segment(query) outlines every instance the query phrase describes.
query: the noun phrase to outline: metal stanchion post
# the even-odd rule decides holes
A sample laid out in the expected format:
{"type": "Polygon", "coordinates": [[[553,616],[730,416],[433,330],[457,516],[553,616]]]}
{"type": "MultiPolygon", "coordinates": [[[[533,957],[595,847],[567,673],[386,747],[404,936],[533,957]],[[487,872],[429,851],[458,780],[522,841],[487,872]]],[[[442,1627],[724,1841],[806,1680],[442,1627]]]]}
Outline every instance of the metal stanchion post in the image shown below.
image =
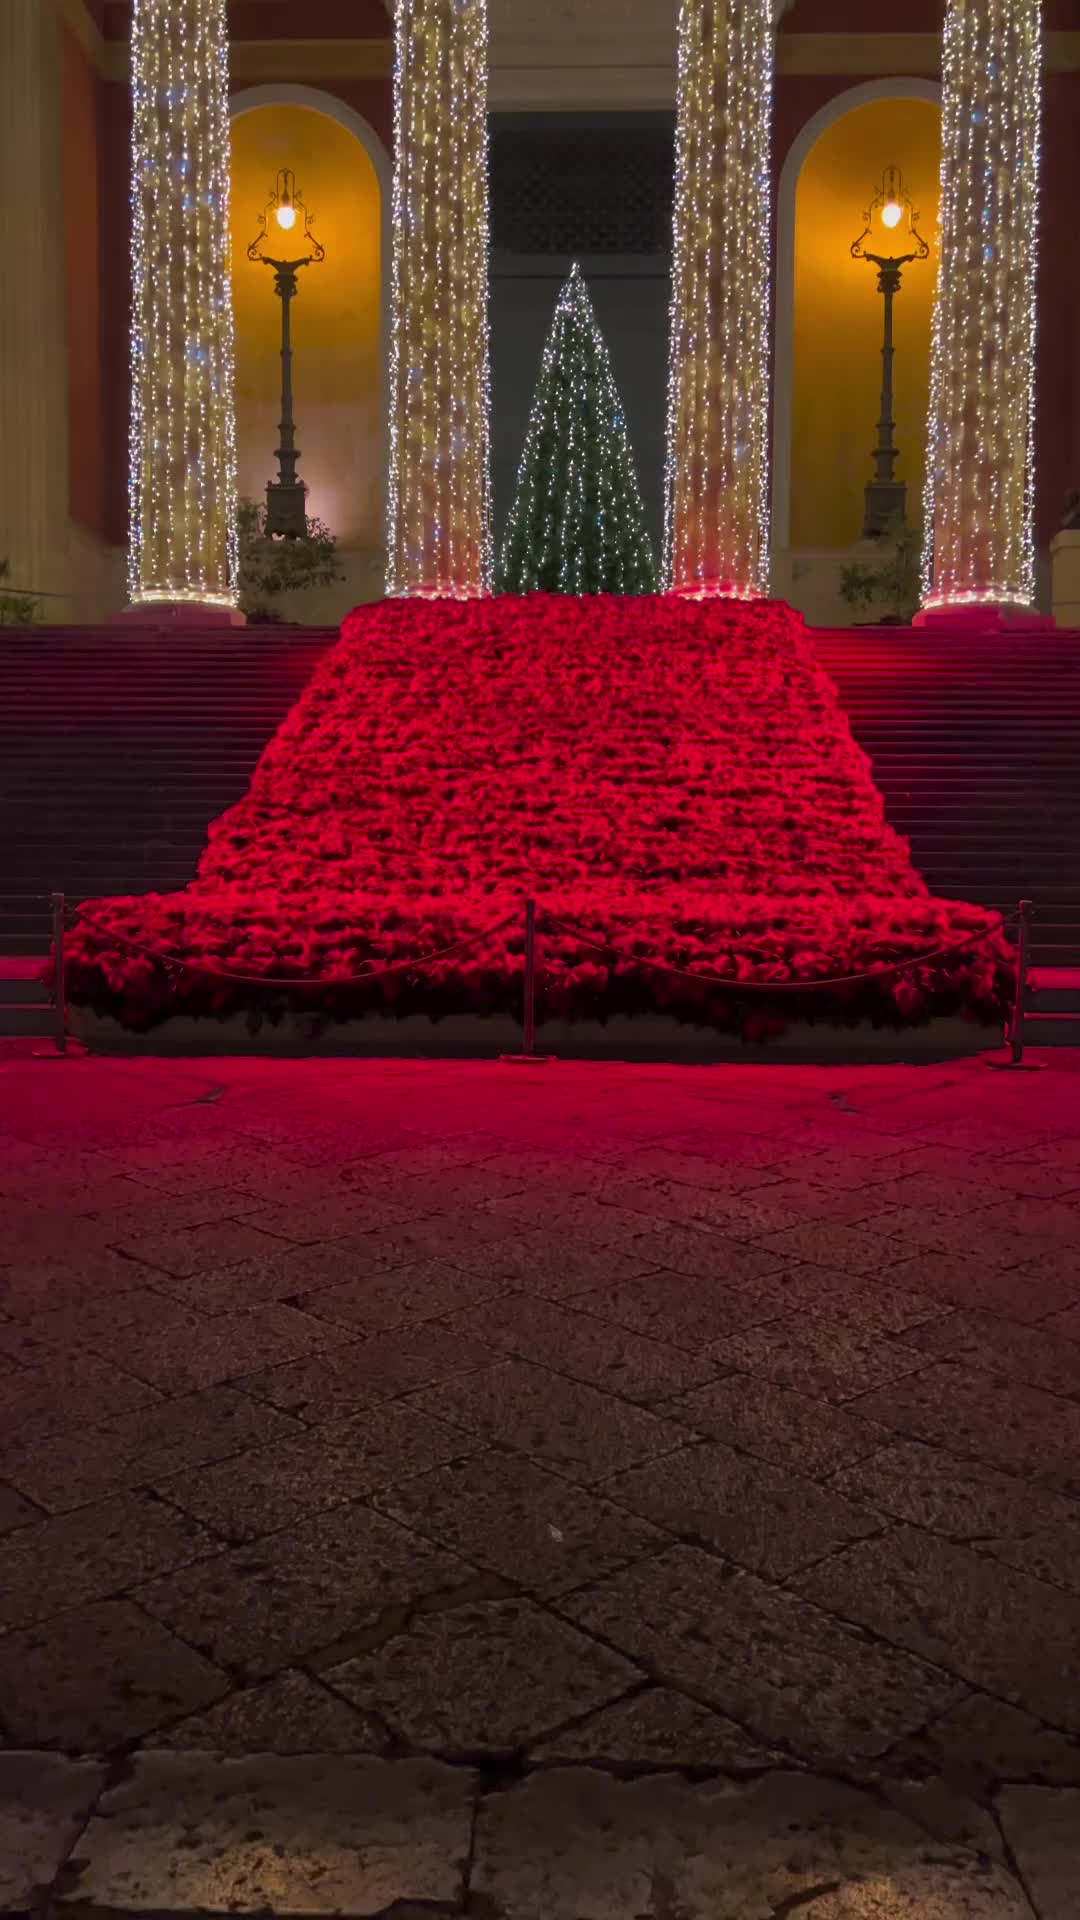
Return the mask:
{"type": "Polygon", "coordinates": [[[1005,1037],[1009,1047],[1009,1057],[1006,1061],[993,1060],[988,1063],[994,1067],[1026,1071],[1041,1071],[1044,1063],[1024,1059],[1025,1006],[1029,960],[1030,938],[1033,903],[1030,899],[1021,899],[1018,904],[1017,921],[1017,958],[1016,981],[1013,1004],[1005,1037]]]}
{"type": "Polygon", "coordinates": [[[55,893],[51,896],[54,957],[54,997],[56,1028],[55,1036],[57,1053],[64,1056],[67,1052],[65,964],[64,942],[65,938],[65,896],[61,893],[55,893]]]}
{"type": "Polygon", "coordinates": [[[1016,989],[1009,1037],[1013,1064],[1019,1065],[1023,1057],[1024,1037],[1024,1011],[1027,977],[1030,921],[1032,902],[1023,898],[1019,903],[1018,944],[1016,989]]]}
{"type": "Polygon", "coordinates": [[[525,934],[523,988],[523,1051],[519,1054],[501,1056],[502,1061],[519,1064],[547,1064],[551,1056],[537,1055],[535,1043],[536,945],[536,901],[530,897],[525,904],[525,934]]]}
{"type": "Polygon", "coordinates": [[[523,1055],[530,1058],[535,1056],[535,958],[536,916],[535,901],[530,899],[526,902],[523,1030],[523,1055]]]}
{"type": "Polygon", "coordinates": [[[85,1050],[79,1043],[70,1041],[67,1030],[65,962],[66,898],[64,894],[54,892],[49,896],[51,905],[51,923],[54,969],[53,1000],[53,1020],[54,1034],[52,1048],[33,1049],[35,1059],[69,1060],[84,1054],[85,1050]]]}

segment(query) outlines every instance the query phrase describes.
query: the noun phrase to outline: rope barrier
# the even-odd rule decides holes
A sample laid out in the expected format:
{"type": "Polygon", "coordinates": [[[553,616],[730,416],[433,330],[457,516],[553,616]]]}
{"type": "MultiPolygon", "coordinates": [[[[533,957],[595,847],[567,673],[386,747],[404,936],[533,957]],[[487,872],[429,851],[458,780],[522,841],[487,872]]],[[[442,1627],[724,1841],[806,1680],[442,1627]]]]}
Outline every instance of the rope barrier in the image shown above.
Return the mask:
{"type": "Polygon", "coordinates": [[[711,987],[724,988],[736,993],[755,993],[803,992],[838,988],[896,974],[952,954],[968,951],[983,944],[994,933],[1015,922],[1016,916],[1007,921],[999,914],[995,925],[965,940],[851,975],[798,981],[748,981],[722,976],[714,976],[675,967],[637,955],[632,955],[608,942],[596,942],[545,911],[542,918],[546,924],[599,954],[610,954],[626,963],[711,987]]]}
{"type": "MultiPolygon", "coordinates": [[[[307,988],[320,989],[358,985],[414,970],[485,942],[515,922],[516,914],[507,915],[500,922],[476,935],[469,936],[432,952],[353,975],[293,976],[252,975],[207,966],[202,963],[150,948],[119,933],[81,910],[79,920],[128,950],[175,971],[196,973],[207,978],[252,986],[294,989],[307,988]]],[[[75,924],[73,915],[68,924],[75,924]]]]}
{"type": "MultiPolygon", "coordinates": [[[[845,976],[798,980],[751,981],[680,968],[628,952],[609,941],[596,941],[539,906],[538,918],[547,926],[601,956],[611,956],[625,964],[735,994],[804,993],[837,989],[895,975],[981,946],[992,934],[1015,924],[1018,916],[997,915],[994,925],[963,940],[845,976]]],[[[357,986],[413,971],[482,944],[515,923],[516,914],[510,914],[479,934],[468,936],[431,952],[353,974],[316,976],[248,974],[211,966],[134,941],[79,909],[78,920],[125,949],[175,972],[190,972],[212,980],[249,986],[296,990],[357,986]]],[[[76,924],[76,909],[66,909],[67,925],[76,924]]]]}

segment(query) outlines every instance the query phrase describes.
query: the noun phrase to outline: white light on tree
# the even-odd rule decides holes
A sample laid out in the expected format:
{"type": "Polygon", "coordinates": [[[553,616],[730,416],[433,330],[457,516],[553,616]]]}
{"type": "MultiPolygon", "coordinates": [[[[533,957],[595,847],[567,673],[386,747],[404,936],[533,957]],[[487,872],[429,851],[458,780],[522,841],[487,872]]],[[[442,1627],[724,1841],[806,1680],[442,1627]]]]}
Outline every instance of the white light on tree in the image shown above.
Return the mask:
{"type": "Polygon", "coordinates": [[[230,277],[228,59],[225,0],[134,0],[131,43],[133,103],[132,170],[132,266],[129,589],[133,604],[186,603],[232,608],[236,605],[237,552],[233,318],[230,277]]]}
{"type": "Polygon", "coordinates": [[[640,594],[656,592],[656,572],[622,406],[615,385],[610,360],[583,277],[575,263],[559,298],[544,354],[501,556],[500,588],[507,593],[531,592],[640,594]]]}
{"type": "Polygon", "coordinates": [[[467,597],[491,592],[493,565],[490,481],[489,275],[487,107],[488,37],[486,0],[396,0],[395,145],[387,592],[467,597]]]}
{"type": "Polygon", "coordinates": [[[669,405],[665,582],[673,589],[748,598],[767,594],[769,569],[768,476],[770,241],[770,146],[774,52],[773,0],[681,0],[679,17],[676,176],[669,405]]]}
{"type": "Polygon", "coordinates": [[[1034,424],[1038,183],[1042,45],[1040,0],[949,0],[943,39],[943,126],[940,260],[934,313],[924,521],[923,603],[926,610],[966,606],[1031,607],[1035,593],[1034,508],[1034,424]]]}

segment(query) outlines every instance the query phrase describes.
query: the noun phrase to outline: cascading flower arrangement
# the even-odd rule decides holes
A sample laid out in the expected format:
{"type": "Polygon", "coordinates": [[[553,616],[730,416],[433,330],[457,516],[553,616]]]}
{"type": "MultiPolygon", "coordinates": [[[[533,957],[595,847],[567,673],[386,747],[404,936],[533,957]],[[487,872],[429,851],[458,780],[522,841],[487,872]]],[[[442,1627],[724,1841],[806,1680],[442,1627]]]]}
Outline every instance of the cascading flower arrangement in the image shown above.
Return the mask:
{"type": "Polygon", "coordinates": [[[374,1011],[442,1015],[520,1010],[523,900],[531,895],[568,930],[543,933],[541,1007],[575,1019],[658,1012],[714,1026],[744,1025],[749,1008],[756,1032],[797,1016],[906,1024],[957,1011],[990,1021],[999,1015],[1012,968],[1008,948],[984,909],[932,897],[895,832],[800,617],[778,604],[648,597],[525,595],[456,602],[402,599],[356,610],[258,764],[247,796],[212,825],[195,880],[181,893],[89,902],[68,943],[69,998],[139,1029],[175,1014],[279,1016],[296,1005],[339,1020],[374,1011]],[[813,983],[866,972],[942,948],[959,949],[931,962],[821,991],[813,983]],[[438,961],[421,957],[490,929],[508,915],[512,924],[438,961]],[[416,967],[348,985],[341,978],[415,958],[416,967]],[[657,970],[653,964],[714,977],[723,988],[657,970]],[[292,990],[251,983],[267,978],[310,983],[292,990]],[[178,968],[132,950],[138,946],[183,962],[178,968]]]}

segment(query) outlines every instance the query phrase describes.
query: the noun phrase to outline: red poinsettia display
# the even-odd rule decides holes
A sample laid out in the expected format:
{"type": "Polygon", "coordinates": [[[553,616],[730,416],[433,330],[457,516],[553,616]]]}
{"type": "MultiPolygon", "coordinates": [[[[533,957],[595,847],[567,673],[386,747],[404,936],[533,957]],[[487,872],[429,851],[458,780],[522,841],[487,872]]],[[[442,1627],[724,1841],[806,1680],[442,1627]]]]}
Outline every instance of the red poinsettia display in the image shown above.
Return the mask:
{"type": "Polygon", "coordinates": [[[1009,952],[984,910],[931,897],[894,831],[800,617],[772,603],[533,595],[466,602],[399,600],[356,611],[256,767],[248,795],[212,826],[196,879],[182,893],[90,902],[69,943],[70,998],[142,1027],[178,1011],[202,1014],[316,1005],[339,1019],[372,1010],[439,1014],[520,1009],[523,899],[532,895],[554,920],[542,935],[542,1008],[582,1017],[659,1010],[716,1024],[799,1016],[916,1020],[959,1008],[992,1019],[1008,986],[1009,952]],[[954,949],[921,965],[822,991],[813,985],[943,949],[954,949]],[[353,976],[401,961],[416,965],[366,981],[353,976]],[[437,960],[424,957],[474,936],[486,936],[437,960]]]}

